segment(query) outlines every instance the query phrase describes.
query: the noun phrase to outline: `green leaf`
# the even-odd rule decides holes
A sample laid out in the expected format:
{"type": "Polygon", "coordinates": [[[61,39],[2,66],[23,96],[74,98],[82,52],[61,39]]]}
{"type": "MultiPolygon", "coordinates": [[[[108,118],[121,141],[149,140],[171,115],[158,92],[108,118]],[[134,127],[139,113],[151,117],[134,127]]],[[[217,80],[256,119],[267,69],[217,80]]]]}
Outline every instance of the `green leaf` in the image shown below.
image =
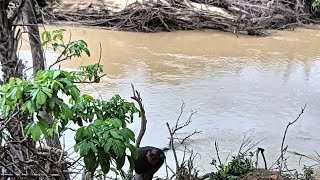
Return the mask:
{"type": "Polygon", "coordinates": [[[16,83],[16,78],[10,78],[8,85],[10,86],[14,86],[16,83]]]}
{"type": "Polygon", "coordinates": [[[74,86],[70,88],[71,92],[71,97],[72,95],[73,100],[75,100],[75,102],[79,102],[80,100],[80,93],[79,89],[75,86],[74,86]]]}
{"type": "Polygon", "coordinates": [[[59,76],[61,72],[59,70],[55,70],[53,73],[53,79],[55,79],[59,76]]]}
{"type": "Polygon", "coordinates": [[[117,169],[120,170],[123,166],[125,162],[125,157],[127,156],[124,155],[119,157],[116,159],[116,161],[117,169]]]}
{"type": "Polygon", "coordinates": [[[130,170],[134,170],[135,167],[134,160],[133,158],[127,155],[127,158],[130,164],[130,170]]]}
{"type": "Polygon", "coordinates": [[[48,136],[47,127],[48,129],[48,124],[47,123],[42,117],[38,116],[37,115],[38,120],[39,120],[37,124],[39,127],[42,133],[46,136],[48,136]]]}
{"type": "Polygon", "coordinates": [[[116,139],[120,139],[123,140],[123,137],[119,135],[119,133],[118,132],[114,130],[111,130],[109,131],[112,137],[116,139]]]}
{"type": "Polygon", "coordinates": [[[109,152],[109,151],[112,146],[114,141],[112,140],[114,139],[108,139],[106,144],[104,146],[104,150],[106,153],[109,152]]]}
{"type": "Polygon", "coordinates": [[[52,92],[54,92],[50,89],[46,87],[43,87],[42,90],[49,98],[52,98],[52,92]]]}
{"type": "Polygon", "coordinates": [[[58,120],[56,119],[55,118],[52,124],[50,129],[48,129],[48,133],[51,137],[53,134],[54,133],[58,134],[57,123],[58,125],[58,120]]]}
{"type": "Polygon", "coordinates": [[[110,136],[108,131],[104,132],[102,136],[105,141],[107,141],[108,140],[110,136]]]}
{"type": "Polygon", "coordinates": [[[65,117],[69,119],[73,118],[73,112],[69,107],[69,106],[63,103],[64,104],[61,104],[62,107],[61,108],[62,112],[65,117]]]}
{"type": "Polygon", "coordinates": [[[49,31],[44,31],[41,36],[42,40],[43,41],[41,45],[42,47],[46,45],[47,43],[51,41],[51,35],[49,31]]]}
{"type": "Polygon", "coordinates": [[[55,34],[61,34],[67,30],[65,29],[61,28],[63,29],[59,29],[53,30],[54,35],[55,34]]]}
{"type": "Polygon", "coordinates": [[[47,97],[43,92],[44,91],[39,91],[37,95],[37,99],[36,97],[37,101],[37,102],[40,106],[41,105],[45,104],[47,97]]]}
{"type": "Polygon", "coordinates": [[[119,175],[119,172],[117,171],[118,170],[112,167],[110,167],[110,170],[116,174],[117,175],[119,175]]]}
{"type": "MultiPolygon", "coordinates": [[[[52,46],[53,50],[56,51],[58,49],[59,45],[58,43],[53,43],[52,46]]],[[[53,79],[55,79],[54,77],[53,79]]]]}
{"type": "Polygon", "coordinates": [[[27,102],[27,108],[30,114],[34,113],[35,111],[33,103],[29,100],[27,102]]]}
{"type": "Polygon", "coordinates": [[[25,131],[27,135],[31,134],[32,139],[37,142],[40,140],[41,134],[41,130],[39,126],[38,125],[34,123],[31,123],[26,126],[25,131]]]}
{"type": "Polygon", "coordinates": [[[25,134],[25,135],[29,135],[31,131],[30,129],[32,125],[33,126],[34,123],[32,122],[33,123],[28,123],[24,130],[25,134]]]}
{"type": "Polygon", "coordinates": [[[87,127],[81,127],[77,129],[75,137],[76,142],[79,142],[85,138],[89,136],[89,133],[87,129],[85,128],[87,127]]]}
{"type": "Polygon", "coordinates": [[[85,157],[88,153],[90,149],[90,148],[89,144],[85,141],[81,143],[80,151],[80,155],[81,157],[85,157]]]}
{"type": "Polygon", "coordinates": [[[74,151],[77,152],[79,151],[80,145],[79,144],[75,144],[74,147],[74,151]]]}
{"type": "Polygon", "coordinates": [[[9,99],[16,99],[17,89],[17,87],[14,87],[11,91],[8,96],[11,98],[9,99]]]}
{"type": "Polygon", "coordinates": [[[108,153],[106,153],[99,151],[99,160],[101,168],[104,174],[107,174],[109,172],[110,168],[110,157],[108,153]]]}
{"type": "Polygon", "coordinates": [[[86,48],[85,48],[82,50],[86,52],[84,53],[86,53],[89,58],[90,56],[91,55],[89,50],[86,48]]]}
{"type": "Polygon", "coordinates": [[[96,154],[97,153],[98,153],[97,147],[96,146],[93,142],[89,142],[90,149],[96,154]]]}
{"type": "Polygon", "coordinates": [[[87,47],[87,43],[83,40],[79,40],[77,41],[78,43],[79,44],[83,46],[87,47]]]}
{"type": "Polygon", "coordinates": [[[62,83],[58,81],[53,82],[58,85],[61,89],[64,89],[64,87],[62,83]]]}
{"type": "Polygon", "coordinates": [[[134,142],[135,142],[135,133],[134,135],[133,131],[129,130],[131,129],[125,128],[123,130],[128,137],[134,142]]]}
{"type": "Polygon", "coordinates": [[[124,155],[125,147],[122,141],[116,139],[113,144],[112,149],[116,155],[117,156],[119,157],[124,155]]]}
{"type": "Polygon", "coordinates": [[[60,98],[54,97],[52,99],[54,103],[60,106],[66,105],[60,98]]]}
{"type": "Polygon", "coordinates": [[[25,112],[27,111],[27,106],[29,102],[30,104],[30,100],[29,100],[23,104],[21,108],[22,111],[25,112]]]}
{"type": "Polygon", "coordinates": [[[131,157],[136,160],[137,158],[138,160],[138,151],[136,147],[131,144],[128,145],[128,146],[131,153],[131,157]]]}
{"type": "Polygon", "coordinates": [[[96,164],[97,162],[96,157],[93,151],[91,150],[90,149],[88,153],[84,158],[84,162],[86,167],[89,171],[93,173],[96,169],[96,164]]]}
{"type": "Polygon", "coordinates": [[[114,127],[118,128],[122,126],[122,121],[117,118],[111,118],[113,119],[109,119],[108,122],[110,122],[114,127]]]}
{"type": "Polygon", "coordinates": [[[49,107],[52,109],[56,108],[55,107],[55,103],[54,99],[51,99],[51,97],[48,101],[49,107]]]}
{"type": "Polygon", "coordinates": [[[22,99],[22,92],[20,87],[15,87],[17,88],[16,95],[16,99],[22,99]]]}
{"type": "Polygon", "coordinates": [[[320,6],[320,0],[314,0],[312,4],[313,7],[315,8],[319,6],[320,6]]]}
{"type": "Polygon", "coordinates": [[[2,109],[2,113],[4,117],[7,117],[9,115],[10,111],[10,109],[11,109],[9,105],[4,105],[2,109]]]}

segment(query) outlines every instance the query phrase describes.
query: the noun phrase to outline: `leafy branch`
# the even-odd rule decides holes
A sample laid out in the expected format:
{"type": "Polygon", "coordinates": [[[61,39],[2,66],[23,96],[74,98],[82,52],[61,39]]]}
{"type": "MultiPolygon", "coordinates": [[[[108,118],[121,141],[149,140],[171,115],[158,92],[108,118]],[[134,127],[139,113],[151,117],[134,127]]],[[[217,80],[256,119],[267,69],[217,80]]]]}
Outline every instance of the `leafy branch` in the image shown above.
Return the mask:
{"type": "Polygon", "coordinates": [[[64,42],[63,37],[64,39],[63,33],[67,30],[63,29],[59,29],[55,30],[51,31],[53,32],[45,31],[43,32],[41,36],[42,42],[41,46],[43,47],[48,46],[49,43],[54,51],[58,51],[58,49],[61,53],[55,62],[49,66],[49,69],[55,65],[63,61],[71,59],[73,57],[81,57],[82,52],[85,52],[90,58],[90,54],[91,55],[86,42],[82,40],[77,40],[66,43],[64,42]]]}
{"type": "Polygon", "coordinates": [[[72,122],[82,127],[76,130],[76,138],[75,150],[80,152],[80,156],[84,157],[84,161],[87,169],[93,173],[99,165],[104,173],[108,172],[113,161],[116,162],[116,170],[121,169],[126,159],[130,162],[130,168],[133,169],[134,165],[133,161],[137,158],[137,151],[133,144],[135,141],[135,136],[133,132],[127,128],[127,124],[133,122],[133,114],[139,112],[134,103],[125,101],[117,94],[108,101],[96,99],[91,96],[85,94],[81,95],[79,88],[72,82],[78,81],[81,76],[77,76],[73,73],[57,70],[50,70],[46,71],[39,71],[33,80],[28,81],[17,78],[11,78],[8,83],[0,87],[0,93],[2,97],[0,100],[0,113],[6,120],[15,109],[30,117],[34,117],[34,121],[30,122],[25,129],[25,134],[31,136],[34,141],[38,142],[42,136],[46,137],[58,134],[65,130],[68,123],[72,122]],[[52,115],[54,120],[52,124],[48,124],[38,113],[44,109],[52,115]],[[60,97],[66,96],[70,99],[66,102],[60,97]],[[126,154],[126,149],[130,149],[131,155],[126,154]],[[83,126],[84,122],[89,123],[87,126],[83,126]],[[17,107],[21,103],[21,110],[17,107]]]}

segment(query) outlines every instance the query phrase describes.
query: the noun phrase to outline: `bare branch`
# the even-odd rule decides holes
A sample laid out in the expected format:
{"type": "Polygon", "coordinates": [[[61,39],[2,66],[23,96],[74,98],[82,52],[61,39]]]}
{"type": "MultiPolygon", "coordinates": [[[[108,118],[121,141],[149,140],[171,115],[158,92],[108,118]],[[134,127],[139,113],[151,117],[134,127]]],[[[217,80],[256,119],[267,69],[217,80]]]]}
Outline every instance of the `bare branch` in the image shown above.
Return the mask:
{"type": "Polygon", "coordinates": [[[138,148],[140,145],[142,139],[145,133],[146,129],[147,121],[145,113],[145,110],[143,106],[141,96],[140,98],[140,93],[134,89],[133,83],[132,85],[131,83],[133,94],[133,96],[131,98],[137,102],[139,106],[141,114],[141,124],[139,134],[136,140],[136,145],[134,145],[138,148]]]}
{"type": "Polygon", "coordinates": [[[301,111],[298,116],[294,121],[288,123],[288,125],[287,125],[285,130],[284,133],[281,145],[281,150],[280,154],[281,152],[280,159],[280,167],[279,171],[281,175],[284,159],[284,150],[285,152],[284,144],[287,132],[289,127],[296,122],[297,122],[301,115],[303,114],[306,107],[306,103],[305,106],[301,108],[301,111]]]}
{"type": "MultiPolygon", "coordinates": [[[[168,123],[165,124],[167,125],[170,135],[170,145],[174,155],[176,166],[176,172],[178,173],[179,171],[179,164],[176,152],[174,145],[173,138],[173,134],[170,127],[168,123]]],[[[177,178],[179,178],[179,173],[178,175],[177,173],[177,178]]]]}
{"type": "Polygon", "coordinates": [[[220,159],[219,152],[218,142],[216,140],[215,143],[215,147],[217,156],[219,163],[220,166],[222,164],[220,159]]]}
{"type": "Polygon", "coordinates": [[[2,162],[0,160],[0,165],[2,166],[10,172],[15,178],[19,179],[19,177],[15,174],[16,173],[12,170],[6,165],[2,162]]]}
{"type": "Polygon", "coordinates": [[[179,143],[181,144],[185,143],[183,142],[185,141],[192,136],[196,134],[199,134],[203,132],[201,131],[197,131],[197,129],[195,129],[194,132],[183,138],[181,142],[179,143]]]}

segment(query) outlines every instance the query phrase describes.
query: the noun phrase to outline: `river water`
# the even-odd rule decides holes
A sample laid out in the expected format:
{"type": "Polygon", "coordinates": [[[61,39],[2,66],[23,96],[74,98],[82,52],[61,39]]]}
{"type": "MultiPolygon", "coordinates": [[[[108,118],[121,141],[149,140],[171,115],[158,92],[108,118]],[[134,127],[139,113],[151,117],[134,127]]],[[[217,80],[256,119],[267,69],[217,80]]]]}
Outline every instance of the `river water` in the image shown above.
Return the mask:
{"type": "MultiPolygon", "coordinates": [[[[286,143],[290,151],[297,151],[310,156],[315,156],[314,150],[319,150],[320,136],[319,126],[320,108],[320,31],[305,29],[297,29],[293,31],[274,31],[270,36],[261,38],[245,36],[215,31],[192,31],[152,33],[121,32],[79,27],[63,27],[72,33],[72,39],[84,39],[88,44],[93,56],[64,62],[61,67],[74,69],[80,66],[98,62],[99,56],[99,42],[102,47],[101,62],[107,75],[100,83],[81,86],[82,92],[90,94],[100,98],[107,99],[116,93],[130,100],[132,93],[130,82],[141,94],[148,121],[147,130],[141,145],[151,145],[159,147],[167,147],[169,134],[166,126],[166,122],[173,126],[178,118],[183,99],[185,103],[185,108],[181,118],[182,123],[188,119],[191,110],[196,111],[189,126],[181,130],[181,137],[188,135],[196,129],[203,132],[193,136],[185,144],[200,155],[195,159],[199,169],[203,172],[212,170],[209,164],[216,153],[214,145],[215,140],[219,143],[220,154],[223,159],[229,155],[236,154],[246,132],[250,132],[255,141],[262,140],[258,146],[264,148],[269,167],[279,156],[282,138],[286,125],[297,117],[302,107],[307,104],[305,112],[297,122],[289,128],[286,143]]],[[[289,168],[300,168],[297,157],[289,155],[289,168]]],[[[139,133],[140,120],[137,118],[131,126],[134,132],[139,133]]],[[[71,136],[67,137],[67,144],[72,145],[74,140],[71,136]]],[[[173,165],[173,156],[168,152],[168,159],[173,165]]],[[[312,161],[307,161],[303,159],[302,164],[312,164],[312,161]]],[[[184,148],[179,145],[180,155],[184,148]]],[[[46,27],[51,30],[57,27],[46,27]]],[[[164,173],[163,167],[160,174],[164,173]]]]}

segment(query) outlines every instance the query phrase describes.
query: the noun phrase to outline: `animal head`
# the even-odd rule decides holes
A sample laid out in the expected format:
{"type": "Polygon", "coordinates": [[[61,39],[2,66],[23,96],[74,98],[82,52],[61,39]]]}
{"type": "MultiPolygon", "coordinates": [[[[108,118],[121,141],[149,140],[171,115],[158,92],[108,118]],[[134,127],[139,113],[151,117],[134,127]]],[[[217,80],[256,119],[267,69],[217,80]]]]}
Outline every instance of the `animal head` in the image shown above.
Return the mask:
{"type": "Polygon", "coordinates": [[[159,150],[157,149],[153,149],[150,151],[148,151],[146,156],[149,164],[151,165],[155,165],[156,164],[162,160],[166,159],[165,158],[164,154],[159,150]]]}

